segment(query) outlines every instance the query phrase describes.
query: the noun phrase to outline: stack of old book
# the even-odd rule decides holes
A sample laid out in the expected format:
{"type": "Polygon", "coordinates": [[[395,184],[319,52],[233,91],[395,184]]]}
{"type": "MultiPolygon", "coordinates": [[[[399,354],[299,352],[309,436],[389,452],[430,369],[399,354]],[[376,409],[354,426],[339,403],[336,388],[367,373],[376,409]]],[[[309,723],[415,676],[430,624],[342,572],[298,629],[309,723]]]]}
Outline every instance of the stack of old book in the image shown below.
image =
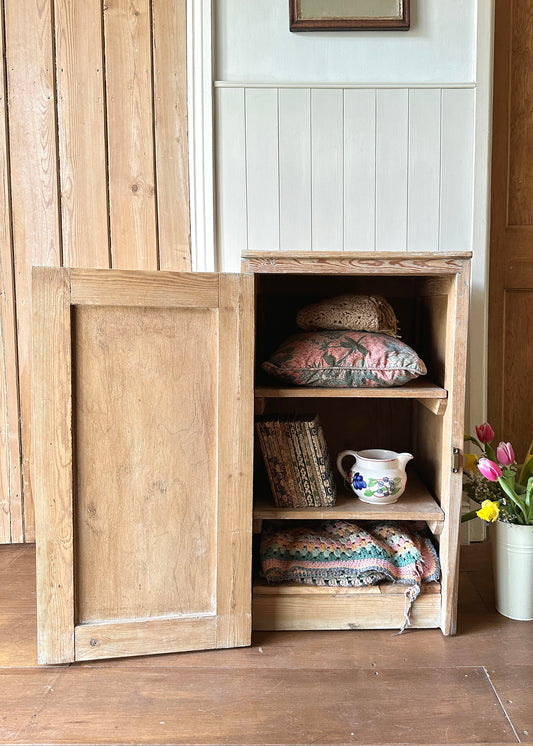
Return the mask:
{"type": "Polygon", "coordinates": [[[270,483],[275,504],[279,507],[326,507],[335,505],[336,489],[333,472],[327,446],[318,415],[306,415],[262,416],[257,418],[256,428],[270,483]]]}

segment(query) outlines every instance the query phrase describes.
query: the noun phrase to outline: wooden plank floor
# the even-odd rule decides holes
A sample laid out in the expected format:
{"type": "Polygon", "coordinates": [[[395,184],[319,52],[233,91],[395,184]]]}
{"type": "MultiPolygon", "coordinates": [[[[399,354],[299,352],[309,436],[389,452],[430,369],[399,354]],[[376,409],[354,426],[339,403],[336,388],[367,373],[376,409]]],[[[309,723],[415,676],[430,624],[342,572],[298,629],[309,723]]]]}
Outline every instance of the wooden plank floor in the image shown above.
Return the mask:
{"type": "Polygon", "coordinates": [[[413,630],[396,637],[389,631],[255,633],[251,648],[169,655],[65,666],[37,667],[36,660],[34,547],[0,546],[0,744],[214,744],[253,745],[436,744],[498,744],[533,743],[533,622],[512,622],[494,612],[489,557],[484,544],[464,548],[461,566],[459,630],[455,637],[446,638],[437,630],[413,630]]]}

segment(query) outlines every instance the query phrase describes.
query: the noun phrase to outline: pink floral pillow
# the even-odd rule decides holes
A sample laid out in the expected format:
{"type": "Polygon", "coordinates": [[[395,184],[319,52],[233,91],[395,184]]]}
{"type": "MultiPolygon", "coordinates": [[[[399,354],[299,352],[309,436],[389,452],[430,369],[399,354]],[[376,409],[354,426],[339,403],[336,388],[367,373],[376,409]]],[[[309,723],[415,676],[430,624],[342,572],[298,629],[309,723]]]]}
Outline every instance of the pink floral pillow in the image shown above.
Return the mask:
{"type": "Polygon", "coordinates": [[[415,351],[400,340],[385,334],[355,331],[317,331],[295,335],[287,339],[262,366],[266,372],[289,383],[304,386],[327,387],[353,387],[370,388],[398,386],[426,373],[426,367],[415,351]]]}

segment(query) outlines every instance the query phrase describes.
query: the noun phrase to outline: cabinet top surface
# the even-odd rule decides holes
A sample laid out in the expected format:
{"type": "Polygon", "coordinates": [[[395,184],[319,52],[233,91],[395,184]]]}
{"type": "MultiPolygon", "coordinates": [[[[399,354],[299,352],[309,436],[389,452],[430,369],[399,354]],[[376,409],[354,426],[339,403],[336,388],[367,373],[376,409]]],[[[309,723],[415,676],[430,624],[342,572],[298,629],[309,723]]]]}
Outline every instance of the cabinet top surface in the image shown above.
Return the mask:
{"type": "Polygon", "coordinates": [[[296,252],[254,250],[242,252],[242,271],[255,273],[282,272],[327,274],[332,273],[359,274],[403,274],[408,275],[459,274],[472,257],[472,252],[456,252],[443,254],[384,252],[296,252]]]}

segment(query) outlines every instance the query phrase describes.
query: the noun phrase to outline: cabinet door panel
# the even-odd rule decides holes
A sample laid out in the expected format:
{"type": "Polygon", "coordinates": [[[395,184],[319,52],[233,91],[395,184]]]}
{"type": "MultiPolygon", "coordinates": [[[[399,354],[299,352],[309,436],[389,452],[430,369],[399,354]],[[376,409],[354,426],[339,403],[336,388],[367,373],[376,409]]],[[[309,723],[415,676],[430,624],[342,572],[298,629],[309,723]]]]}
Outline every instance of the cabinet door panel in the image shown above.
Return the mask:
{"type": "Polygon", "coordinates": [[[249,644],[250,631],[250,571],[252,399],[249,277],[160,273],[37,269],[34,275],[35,432],[36,468],[39,474],[38,531],[39,660],[47,663],[94,658],[249,644]]]}

